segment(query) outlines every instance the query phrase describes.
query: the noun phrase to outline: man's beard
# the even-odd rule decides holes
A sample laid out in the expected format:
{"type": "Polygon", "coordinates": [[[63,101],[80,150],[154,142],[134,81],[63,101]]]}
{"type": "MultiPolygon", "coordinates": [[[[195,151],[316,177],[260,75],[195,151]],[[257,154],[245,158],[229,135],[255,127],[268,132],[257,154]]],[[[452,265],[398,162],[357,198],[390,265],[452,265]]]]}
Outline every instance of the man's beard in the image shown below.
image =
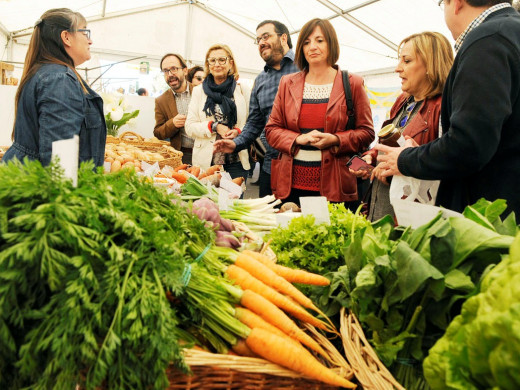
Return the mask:
{"type": "Polygon", "coordinates": [[[266,58],[264,60],[268,66],[272,66],[278,64],[281,60],[283,57],[283,48],[280,42],[280,40],[275,44],[270,46],[271,51],[270,55],[266,58]]]}
{"type": "Polygon", "coordinates": [[[173,91],[175,91],[180,88],[181,88],[184,83],[184,79],[182,77],[182,79],[178,77],[175,76],[175,79],[177,79],[177,81],[175,85],[175,87],[170,84],[170,80],[168,80],[168,84],[173,91]]]}

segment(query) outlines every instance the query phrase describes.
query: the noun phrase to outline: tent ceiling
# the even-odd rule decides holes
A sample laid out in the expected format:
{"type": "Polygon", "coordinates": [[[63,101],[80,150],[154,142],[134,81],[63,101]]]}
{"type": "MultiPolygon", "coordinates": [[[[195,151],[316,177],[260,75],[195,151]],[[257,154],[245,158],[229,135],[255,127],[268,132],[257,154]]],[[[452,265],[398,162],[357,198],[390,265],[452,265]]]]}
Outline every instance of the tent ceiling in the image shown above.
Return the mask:
{"type": "MultiPolygon", "coordinates": [[[[437,0],[264,0],[260,2],[239,0],[85,0],[66,1],[62,0],[0,0],[0,34],[9,32],[15,37],[30,33],[31,26],[46,9],[61,7],[69,7],[82,13],[91,22],[109,19],[113,21],[112,34],[116,34],[119,28],[124,39],[131,38],[132,24],[124,23],[125,15],[138,15],[143,12],[143,17],[137,20],[152,31],[154,22],[145,17],[147,10],[158,7],[170,8],[180,4],[196,3],[197,8],[203,9],[235,29],[240,35],[253,37],[256,26],[261,21],[267,19],[279,20],[286,24],[291,32],[294,46],[300,30],[304,23],[315,17],[325,18],[331,21],[336,29],[341,47],[340,66],[357,72],[395,66],[396,47],[404,37],[413,33],[428,30],[439,31],[451,39],[451,35],[445,26],[441,9],[437,5],[437,0]]],[[[185,42],[189,41],[185,31],[177,32],[180,25],[187,26],[187,20],[177,20],[174,12],[170,23],[174,36],[185,42]]],[[[217,28],[217,24],[208,26],[199,24],[196,16],[201,14],[194,12],[191,21],[191,28],[204,30],[210,39],[213,34],[212,28],[217,28]]],[[[146,45],[133,49],[135,53],[149,54],[146,45]]],[[[224,41],[232,46],[234,36],[230,33],[224,41]]],[[[179,19],[188,17],[185,12],[179,12],[179,19]]],[[[96,34],[93,32],[94,39],[93,50],[96,49],[96,34]]],[[[102,46],[107,50],[115,49],[102,46]]],[[[137,18],[131,18],[133,24],[137,18]]]]}

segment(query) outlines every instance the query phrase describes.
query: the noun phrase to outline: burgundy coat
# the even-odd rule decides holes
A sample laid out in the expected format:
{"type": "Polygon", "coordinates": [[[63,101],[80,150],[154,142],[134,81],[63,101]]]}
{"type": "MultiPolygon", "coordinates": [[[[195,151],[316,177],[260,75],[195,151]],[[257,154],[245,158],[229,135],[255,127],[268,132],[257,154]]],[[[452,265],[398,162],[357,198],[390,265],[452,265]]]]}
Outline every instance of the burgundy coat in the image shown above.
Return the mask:
{"type": "MultiPolygon", "coordinates": [[[[402,135],[411,137],[420,145],[428,143],[439,137],[439,125],[442,95],[438,95],[431,98],[426,98],[416,115],[414,115],[404,128],[402,135]]],[[[403,92],[396,100],[390,111],[390,118],[381,124],[383,127],[393,122],[400,111],[405,104],[410,95],[403,92]]],[[[377,155],[377,151],[372,149],[365,154],[372,154],[372,162],[375,166],[377,155]]]]}
{"type": "MultiPolygon", "coordinates": [[[[351,174],[346,164],[352,155],[365,151],[374,139],[374,131],[370,103],[364,87],[363,79],[359,76],[353,74],[349,74],[355,117],[355,129],[345,130],[348,118],[341,70],[338,68],[326,111],[325,132],[335,134],[340,139],[340,145],[322,151],[320,193],[330,201],[338,202],[358,200],[356,177],[351,174]]],[[[271,174],[271,184],[273,191],[277,198],[284,199],[290,195],[292,180],[292,160],[298,149],[295,144],[295,140],[301,133],[299,127],[299,119],[306,73],[302,72],[288,75],[282,77],[269,120],[265,128],[267,140],[272,147],[281,152],[281,157],[277,163],[274,159],[271,174]],[[272,172],[276,165],[281,165],[279,172],[272,172]]]]}

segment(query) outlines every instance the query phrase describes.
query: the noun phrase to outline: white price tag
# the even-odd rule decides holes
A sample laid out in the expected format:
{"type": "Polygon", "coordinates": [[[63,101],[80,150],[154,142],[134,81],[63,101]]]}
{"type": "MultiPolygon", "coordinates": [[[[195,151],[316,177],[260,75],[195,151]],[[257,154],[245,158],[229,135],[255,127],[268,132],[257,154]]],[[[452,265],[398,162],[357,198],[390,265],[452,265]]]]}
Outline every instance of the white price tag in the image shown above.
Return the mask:
{"type": "Polygon", "coordinates": [[[232,204],[232,200],[230,198],[230,193],[226,190],[222,188],[218,188],[218,202],[219,210],[228,211],[229,209],[232,204]]]}
{"type": "Polygon", "coordinates": [[[401,137],[397,140],[397,144],[401,147],[403,147],[405,145],[405,141],[406,141],[404,137],[403,136],[399,136],[401,137]]]}
{"type": "Polygon", "coordinates": [[[330,225],[330,216],[328,207],[328,203],[326,197],[319,196],[315,197],[300,197],[301,210],[303,215],[313,215],[315,218],[315,223],[318,224],[325,223],[330,225]]]}
{"type": "Polygon", "coordinates": [[[222,175],[220,182],[220,188],[224,189],[233,195],[235,196],[233,197],[239,198],[242,194],[242,187],[232,182],[231,176],[227,172],[223,172],[222,175]]]}
{"type": "Polygon", "coordinates": [[[64,169],[65,177],[72,179],[73,187],[77,187],[77,182],[79,159],[79,136],[75,135],[73,138],[65,140],[54,141],[52,144],[52,159],[59,158],[59,165],[64,169]]]}
{"type": "Polygon", "coordinates": [[[104,172],[106,173],[110,173],[111,169],[111,165],[113,165],[109,162],[105,161],[103,167],[104,165],[104,172]]]}

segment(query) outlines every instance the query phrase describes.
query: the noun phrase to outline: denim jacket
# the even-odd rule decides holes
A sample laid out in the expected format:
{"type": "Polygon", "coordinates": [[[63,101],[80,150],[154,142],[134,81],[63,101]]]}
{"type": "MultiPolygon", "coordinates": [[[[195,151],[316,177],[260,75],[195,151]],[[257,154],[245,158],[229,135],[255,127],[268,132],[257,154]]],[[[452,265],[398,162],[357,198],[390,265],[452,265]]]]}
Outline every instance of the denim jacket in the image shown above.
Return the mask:
{"type": "Polygon", "coordinates": [[[44,64],[25,85],[22,92],[18,103],[13,144],[6,152],[2,160],[4,162],[16,158],[22,161],[24,157],[34,160],[39,160],[43,165],[47,165],[51,162],[52,142],[57,140],[70,139],[76,134],[80,136],[79,157],[79,162],[93,160],[96,166],[103,166],[106,137],[106,126],[103,111],[103,100],[99,95],[87,86],[88,94],[85,94],[75,73],[69,68],[63,65],[55,64],[44,64]]]}

